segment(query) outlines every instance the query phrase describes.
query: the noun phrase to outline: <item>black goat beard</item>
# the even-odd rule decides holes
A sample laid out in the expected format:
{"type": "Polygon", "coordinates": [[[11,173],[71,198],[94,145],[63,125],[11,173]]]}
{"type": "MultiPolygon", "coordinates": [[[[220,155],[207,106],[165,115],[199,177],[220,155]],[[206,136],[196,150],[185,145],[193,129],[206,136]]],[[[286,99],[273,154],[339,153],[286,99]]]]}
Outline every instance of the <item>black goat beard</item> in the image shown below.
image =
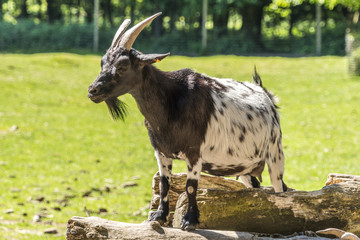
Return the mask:
{"type": "Polygon", "coordinates": [[[109,98],[106,100],[105,101],[108,107],[109,111],[111,115],[114,120],[120,120],[124,121],[125,118],[127,113],[126,104],[115,97],[111,97],[113,98],[109,98]]]}

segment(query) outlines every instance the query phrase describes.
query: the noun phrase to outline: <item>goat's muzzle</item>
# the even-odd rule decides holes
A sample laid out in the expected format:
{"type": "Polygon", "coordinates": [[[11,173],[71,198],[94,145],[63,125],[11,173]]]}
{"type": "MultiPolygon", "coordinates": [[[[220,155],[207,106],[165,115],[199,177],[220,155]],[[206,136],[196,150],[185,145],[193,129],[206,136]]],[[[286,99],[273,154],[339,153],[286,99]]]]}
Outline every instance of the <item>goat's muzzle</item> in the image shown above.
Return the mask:
{"type": "Polygon", "coordinates": [[[106,95],[102,93],[101,87],[102,89],[102,84],[97,83],[93,83],[89,86],[88,91],[88,98],[90,98],[93,102],[98,103],[99,103],[107,99],[106,95]]]}

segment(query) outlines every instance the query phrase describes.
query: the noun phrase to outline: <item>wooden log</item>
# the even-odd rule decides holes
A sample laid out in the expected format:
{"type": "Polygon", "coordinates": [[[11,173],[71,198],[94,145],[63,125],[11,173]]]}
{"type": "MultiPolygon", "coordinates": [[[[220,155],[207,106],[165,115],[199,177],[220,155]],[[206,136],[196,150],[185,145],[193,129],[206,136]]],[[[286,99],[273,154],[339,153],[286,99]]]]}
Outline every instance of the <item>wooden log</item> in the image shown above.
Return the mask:
{"type": "MultiPolygon", "coordinates": [[[[201,174],[198,188],[204,189],[208,189],[229,190],[236,191],[241,190],[246,188],[243,183],[233,179],[207,175],[201,174]]],[[[185,191],[187,173],[179,173],[177,174],[172,174],[171,177],[169,194],[170,204],[170,211],[175,211],[176,202],[179,195],[185,191]]],[[[160,193],[159,186],[160,178],[159,171],[154,175],[152,184],[153,194],[153,200],[151,201],[151,205],[150,209],[156,209],[158,208],[160,193]]]]}
{"type": "MultiPolygon", "coordinates": [[[[236,239],[249,240],[272,240],[271,236],[253,234],[251,233],[230,231],[210,230],[196,230],[192,232],[188,232],[175,228],[161,227],[158,222],[147,222],[140,224],[136,224],[117,222],[104,219],[97,217],[72,217],[68,222],[66,236],[66,240],[107,239],[120,239],[143,240],[164,239],[181,240],[185,239],[190,240],[232,240],[236,239]]],[[[315,234],[308,231],[307,233],[297,234],[287,237],[277,235],[275,240],[330,240],[327,238],[319,237],[315,234]]]]}
{"type": "Polygon", "coordinates": [[[328,176],[327,180],[325,184],[328,185],[344,182],[355,181],[360,182],[360,176],[352,175],[342,174],[334,173],[330,173],[328,176]]]}
{"type": "MultiPolygon", "coordinates": [[[[239,181],[232,179],[221,177],[207,175],[201,174],[199,182],[199,188],[204,189],[210,189],[227,190],[238,191],[246,188],[244,184],[239,181]]],[[[173,213],[175,212],[175,208],[179,195],[185,191],[187,173],[179,173],[177,174],[172,174],[171,177],[169,195],[168,193],[170,214],[167,223],[165,223],[165,226],[172,226],[173,213]]],[[[160,200],[160,192],[159,188],[160,176],[158,171],[153,178],[152,186],[153,192],[151,201],[150,206],[150,211],[149,215],[158,208],[160,200]]]]}
{"type": "MultiPolygon", "coordinates": [[[[245,189],[238,191],[210,190],[198,190],[197,201],[200,212],[200,223],[199,228],[253,232],[289,234],[308,230],[315,231],[327,228],[337,228],[360,235],[360,182],[356,181],[350,181],[326,186],[320,190],[311,192],[299,191],[294,191],[282,193],[274,193],[271,188],[253,189],[245,189]]],[[[173,223],[173,227],[180,227],[182,217],[185,215],[187,208],[187,197],[184,192],[180,196],[176,206],[173,223]]]]}

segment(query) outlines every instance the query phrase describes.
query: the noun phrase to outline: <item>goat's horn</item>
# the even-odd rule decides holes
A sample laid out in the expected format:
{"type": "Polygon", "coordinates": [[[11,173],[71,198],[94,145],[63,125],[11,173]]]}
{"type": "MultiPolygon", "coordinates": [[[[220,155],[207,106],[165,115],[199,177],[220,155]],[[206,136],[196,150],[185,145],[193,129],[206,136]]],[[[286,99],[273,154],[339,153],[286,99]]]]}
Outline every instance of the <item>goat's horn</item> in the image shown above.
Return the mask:
{"type": "Polygon", "coordinates": [[[344,231],[339,229],[333,228],[328,228],[328,229],[316,231],[316,233],[330,235],[334,235],[339,238],[341,238],[341,236],[346,232],[344,231]]]}
{"type": "Polygon", "coordinates": [[[356,235],[352,233],[346,232],[342,230],[334,228],[328,228],[328,229],[317,231],[315,232],[318,234],[326,234],[333,235],[341,239],[342,240],[360,240],[360,238],[356,236],[356,235]]]}
{"type": "Polygon", "coordinates": [[[113,39],[110,49],[114,49],[121,38],[121,37],[131,22],[131,20],[129,19],[125,19],[118,29],[113,39]]]}
{"type": "Polygon", "coordinates": [[[153,19],[162,14],[161,12],[158,13],[153,15],[142,21],[134,26],[130,29],[126,31],[120,40],[119,46],[122,47],[127,48],[125,49],[130,50],[135,40],[139,34],[148,24],[152,22],[153,19]]]}
{"type": "Polygon", "coordinates": [[[360,240],[360,238],[356,236],[356,235],[352,233],[347,232],[343,235],[342,235],[341,239],[344,240],[360,240]]]}

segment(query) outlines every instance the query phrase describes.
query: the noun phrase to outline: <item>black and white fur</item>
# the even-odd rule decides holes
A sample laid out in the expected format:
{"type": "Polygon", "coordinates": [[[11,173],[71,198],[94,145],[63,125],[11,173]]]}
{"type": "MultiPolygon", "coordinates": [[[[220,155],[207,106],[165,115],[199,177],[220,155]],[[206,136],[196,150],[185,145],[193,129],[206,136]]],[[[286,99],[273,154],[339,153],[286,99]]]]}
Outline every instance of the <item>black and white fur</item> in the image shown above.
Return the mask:
{"type": "MultiPolygon", "coordinates": [[[[196,192],[201,171],[218,176],[235,176],[240,175],[247,187],[260,187],[256,177],[260,179],[265,163],[267,163],[272,183],[276,192],[283,192],[285,186],[283,182],[284,158],[279,117],[273,100],[273,96],[260,85],[247,82],[239,82],[229,79],[217,79],[185,69],[175,72],[164,74],[172,76],[174,85],[169,88],[163,89],[164,92],[172,92],[164,102],[171,105],[165,104],[164,109],[170,109],[165,116],[170,119],[165,125],[160,121],[149,122],[145,112],[142,112],[146,118],[149,134],[154,148],[160,171],[161,181],[161,203],[158,211],[152,216],[152,220],[166,221],[166,217],[168,213],[168,192],[173,159],[181,159],[187,162],[188,170],[186,189],[189,199],[189,210],[184,218],[182,227],[192,229],[198,222],[199,214],[196,203],[196,192]],[[174,90],[180,85],[182,86],[182,90],[174,90]],[[174,120],[172,111],[177,115],[174,120]],[[180,77],[178,80],[174,76],[180,77]]],[[[161,88],[162,84],[154,84],[161,88]]]]}
{"type": "Polygon", "coordinates": [[[264,88],[260,78],[255,71],[253,79],[254,83],[246,82],[238,82],[231,79],[220,79],[197,73],[189,69],[183,69],[171,72],[164,72],[157,69],[152,64],[164,58],[169,54],[144,54],[134,49],[127,49],[120,46],[114,50],[110,49],[102,59],[102,70],[98,77],[89,87],[89,98],[96,103],[105,101],[114,116],[124,117],[124,106],[116,97],[129,92],[135,99],[141,112],[144,116],[146,125],[159,167],[160,175],[160,204],[158,210],[149,218],[162,223],[166,221],[169,211],[169,191],[173,159],[180,159],[186,162],[188,170],[186,188],[186,192],[188,196],[188,210],[182,221],[181,228],[185,230],[193,230],[199,222],[199,212],[196,201],[196,195],[200,173],[204,172],[219,176],[241,176],[247,187],[260,187],[261,175],[266,162],[268,167],[272,184],[276,192],[281,192],[287,189],[283,182],[284,162],[284,155],[282,149],[282,137],[279,118],[273,95],[264,88]]]}

